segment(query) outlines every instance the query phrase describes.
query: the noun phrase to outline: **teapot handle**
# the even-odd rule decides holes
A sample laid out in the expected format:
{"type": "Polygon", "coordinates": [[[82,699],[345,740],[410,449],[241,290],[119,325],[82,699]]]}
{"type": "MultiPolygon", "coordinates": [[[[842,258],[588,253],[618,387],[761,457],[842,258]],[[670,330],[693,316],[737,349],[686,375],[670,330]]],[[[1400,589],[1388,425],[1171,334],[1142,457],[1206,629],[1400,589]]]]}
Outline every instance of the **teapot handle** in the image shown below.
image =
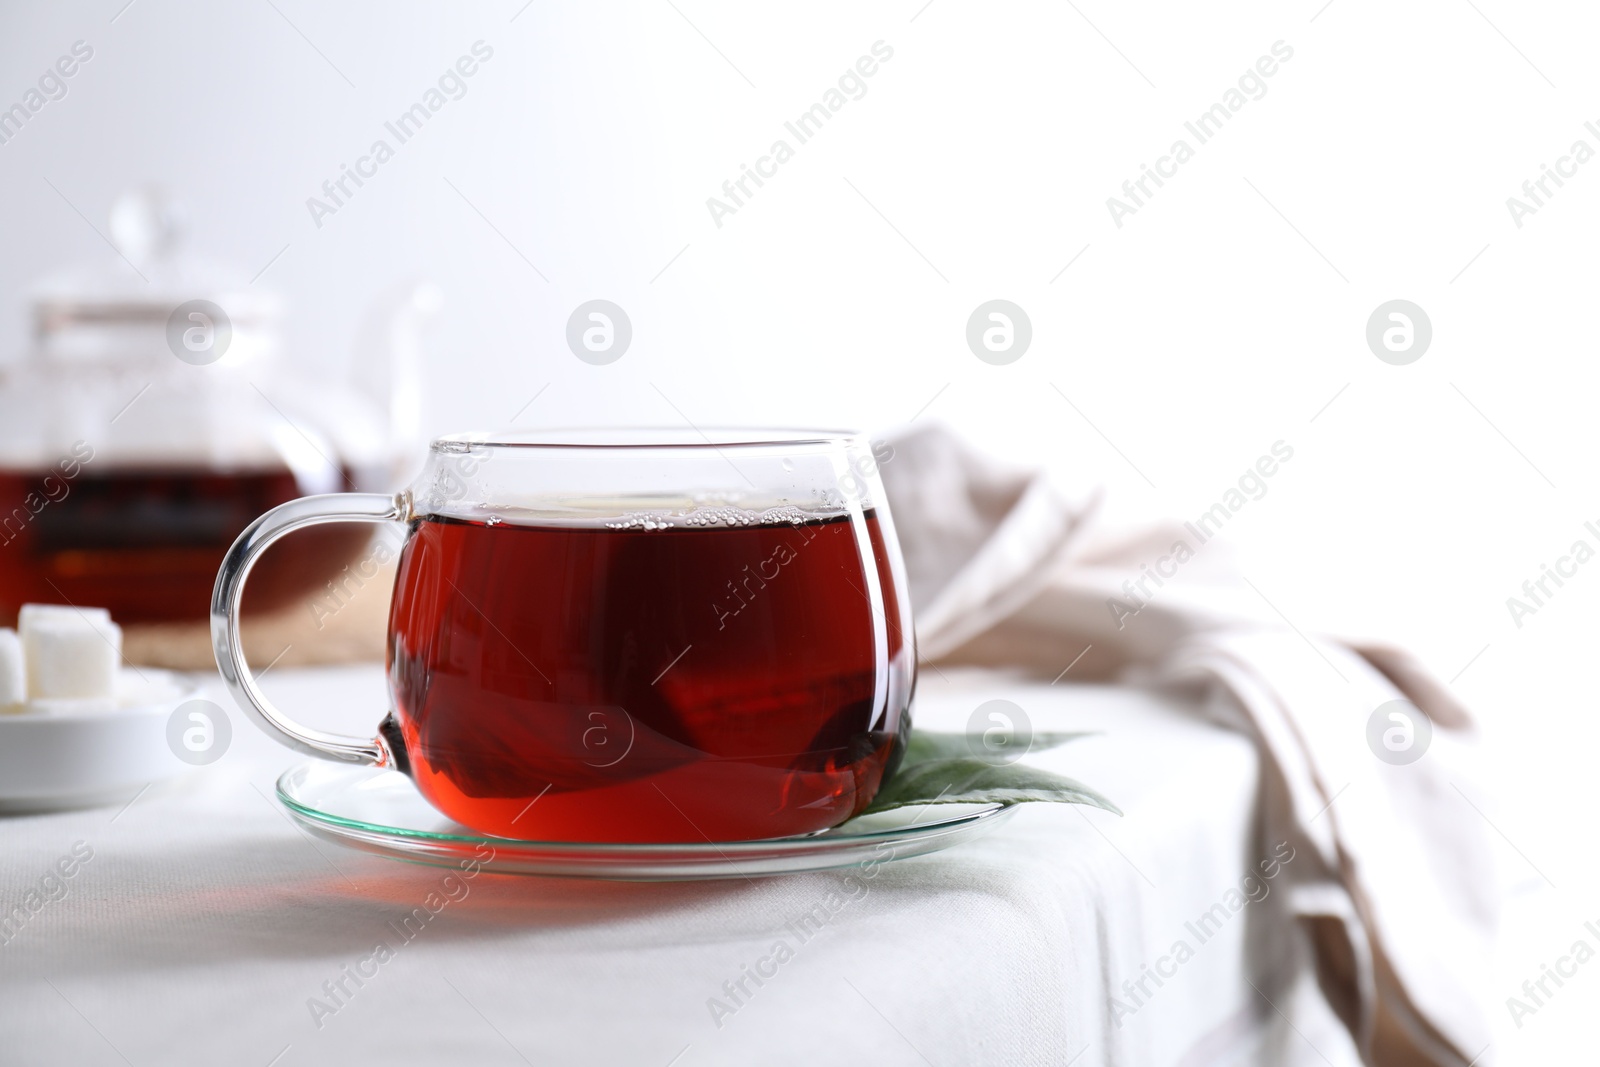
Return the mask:
{"type": "Polygon", "coordinates": [[[404,522],[410,515],[409,494],[345,493],[310,496],[290,501],[263,514],[241,533],[224,558],[214,588],[210,611],[211,634],[217,666],[236,703],[270,735],[292,749],[310,755],[347,762],[392,766],[395,757],[382,735],[367,740],[310,729],[290,720],[272,705],[259,688],[246,661],[241,641],[239,612],[245,581],[256,560],[272,543],[293,530],[312,525],[333,522],[404,522]]]}

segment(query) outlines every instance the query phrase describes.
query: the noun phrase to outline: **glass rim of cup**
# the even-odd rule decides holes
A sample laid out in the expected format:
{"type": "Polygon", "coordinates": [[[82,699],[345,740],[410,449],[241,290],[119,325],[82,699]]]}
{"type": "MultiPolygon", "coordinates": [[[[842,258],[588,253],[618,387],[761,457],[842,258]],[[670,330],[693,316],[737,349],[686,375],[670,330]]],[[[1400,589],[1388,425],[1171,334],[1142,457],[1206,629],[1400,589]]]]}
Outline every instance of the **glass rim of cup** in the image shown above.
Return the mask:
{"type": "Polygon", "coordinates": [[[471,431],[440,435],[430,442],[430,452],[454,455],[486,448],[574,450],[713,450],[751,448],[765,449],[847,445],[860,439],[862,431],[839,428],[814,428],[703,425],[697,426],[590,426],[559,427],[531,430],[471,431]]]}

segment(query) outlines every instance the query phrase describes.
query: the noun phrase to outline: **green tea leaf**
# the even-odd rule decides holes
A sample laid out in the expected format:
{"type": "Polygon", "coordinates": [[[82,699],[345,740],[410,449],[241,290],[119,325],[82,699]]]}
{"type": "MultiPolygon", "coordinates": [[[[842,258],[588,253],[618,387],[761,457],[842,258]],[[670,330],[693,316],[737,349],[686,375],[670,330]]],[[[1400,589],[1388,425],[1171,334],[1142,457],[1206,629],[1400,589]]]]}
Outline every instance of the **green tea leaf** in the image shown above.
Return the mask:
{"type": "Polygon", "coordinates": [[[967,755],[904,762],[863,815],[916,805],[966,803],[997,803],[1006,805],[1034,802],[1076,803],[1090,805],[1121,815],[1120,809],[1096,791],[1068,777],[1047,770],[1018,763],[1000,764],[967,755]]]}

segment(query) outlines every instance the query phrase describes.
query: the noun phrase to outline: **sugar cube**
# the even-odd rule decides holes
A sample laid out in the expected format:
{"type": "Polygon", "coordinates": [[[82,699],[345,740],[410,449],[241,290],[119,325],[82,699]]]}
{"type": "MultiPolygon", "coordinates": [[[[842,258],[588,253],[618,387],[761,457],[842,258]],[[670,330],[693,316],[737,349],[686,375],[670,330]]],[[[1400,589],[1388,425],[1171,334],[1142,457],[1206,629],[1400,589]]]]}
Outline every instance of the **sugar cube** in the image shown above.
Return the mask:
{"type": "Polygon", "coordinates": [[[26,698],[26,679],[22,646],[16,631],[7,628],[0,630],[0,713],[16,712],[22,710],[20,706],[26,698]]]}
{"type": "Polygon", "coordinates": [[[24,655],[28,697],[33,700],[76,699],[114,699],[121,656],[122,632],[103,609],[79,609],[27,604],[20,615],[20,638],[24,655]]]}
{"type": "Polygon", "coordinates": [[[29,631],[34,623],[56,619],[86,619],[101,624],[108,624],[112,622],[108,609],[96,607],[80,607],[65,605],[28,603],[21,606],[19,613],[18,630],[25,643],[29,631]]]}

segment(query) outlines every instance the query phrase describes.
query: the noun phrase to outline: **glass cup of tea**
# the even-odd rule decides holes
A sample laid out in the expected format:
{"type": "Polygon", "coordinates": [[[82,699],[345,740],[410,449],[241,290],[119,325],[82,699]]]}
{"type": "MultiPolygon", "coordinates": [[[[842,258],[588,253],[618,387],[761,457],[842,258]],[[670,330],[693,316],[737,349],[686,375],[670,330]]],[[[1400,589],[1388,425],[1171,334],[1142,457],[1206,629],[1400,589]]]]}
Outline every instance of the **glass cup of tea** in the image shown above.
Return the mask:
{"type": "Polygon", "coordinates": [[[710,429],[468,434],[435,439],[418,480],[399,494],[348,493],[305,497],[269,510],[241,534],[219,570],[210,612],[217,666],[238,703],[281,743],[314,756],[393,768],[409,775],[434,808],[474,831],[511,838],[584,842],[687,842],[761,839],[817,833],[861,813],[895,770],[908,739],[916,663],[904,566],[878,472],[893,450],[852,432],[710,429]],[[301,527],[334,522],[402,523],[406,527],[388,621],[387,670],[391,709],[371,740],[325,733],[290,720],[266,699],[246,663],[240,641],[239,605],[251,566],[272,542],[301,527]]]}

